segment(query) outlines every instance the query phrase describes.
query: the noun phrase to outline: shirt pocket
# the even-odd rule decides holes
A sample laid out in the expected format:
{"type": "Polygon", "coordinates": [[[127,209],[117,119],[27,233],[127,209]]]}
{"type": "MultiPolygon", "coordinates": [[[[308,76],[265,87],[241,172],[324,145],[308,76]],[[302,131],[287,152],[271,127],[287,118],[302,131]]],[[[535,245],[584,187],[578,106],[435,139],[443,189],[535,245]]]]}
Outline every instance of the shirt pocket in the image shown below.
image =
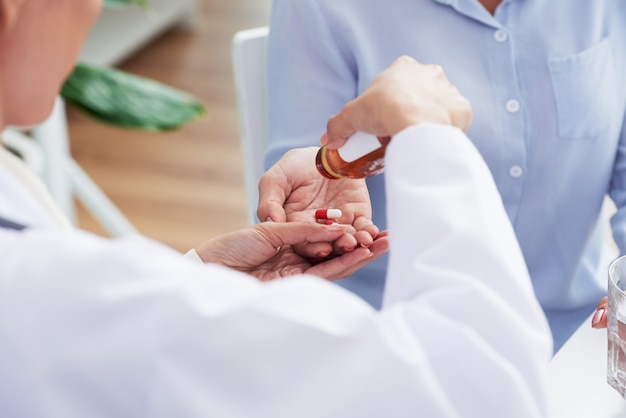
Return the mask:
{"type": "Polygon", "coordinates": [[[611,49],[610,38],[605,38],[597,44],[583,51],[569,56],[550,59],[548,63],[551,78],[557,107],[558,127],[559,135],[568,138],[578,138],[593,139],[598,137],[611,128],[612,115],[619,109],[619,99],[615,89],[616,81],[614,62],[611,49]]]}

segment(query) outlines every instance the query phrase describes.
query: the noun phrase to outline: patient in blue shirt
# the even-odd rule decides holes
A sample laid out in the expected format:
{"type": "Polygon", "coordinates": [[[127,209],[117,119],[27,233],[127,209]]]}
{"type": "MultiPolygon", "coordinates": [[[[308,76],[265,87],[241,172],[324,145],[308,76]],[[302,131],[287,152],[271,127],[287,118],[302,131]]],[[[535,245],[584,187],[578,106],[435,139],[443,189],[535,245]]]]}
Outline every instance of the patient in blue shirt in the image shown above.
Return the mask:
{"type": "MultiPolygon", "coordinates": [[[[535,292],[551,325],[556,350],[594,310],[599,299],[606,294],[607,264],[616,256],[605,235],[602,208],[608,194],[618,209],[612,220],[613,235],[621,253],[626,253],[626,136],[625,131],[626,83],[621,82],[626,71],[626,2],[609,0],[576,3],[548,0],[527,1],[429,0],[274,0],[269,41],[269,101],[270,147],[266,160],[269,167],[291,148],[319,144],[327,119],[364,90],[374,77],[399,55],[408,54],[421,62],[441,65],[450,81],[471,101],[475,117],[468,134],[489,165],[518,238],[533,281],[535,292]]],[[[378,308],[381,304],[387,259],[382,258],[340,283],[378,308]]],[[[384,174],[367,179],[375,225],[386,228],[384,174]]],[[[278,215],[259,207],[260,219],[278,215]]]]}

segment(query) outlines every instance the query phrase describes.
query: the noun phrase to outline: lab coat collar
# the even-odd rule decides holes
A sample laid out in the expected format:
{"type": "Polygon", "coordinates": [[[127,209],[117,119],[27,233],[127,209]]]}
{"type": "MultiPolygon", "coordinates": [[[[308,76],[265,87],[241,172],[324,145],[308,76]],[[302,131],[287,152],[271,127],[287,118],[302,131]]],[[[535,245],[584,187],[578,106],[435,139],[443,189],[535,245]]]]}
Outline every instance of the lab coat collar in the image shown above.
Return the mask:
{"type": "Polygon", "coordinates": [[[0,215],[0,228],[16,230],[22,230],[26,228],[24,225],[18,223],[4,217],[0,215]]]}

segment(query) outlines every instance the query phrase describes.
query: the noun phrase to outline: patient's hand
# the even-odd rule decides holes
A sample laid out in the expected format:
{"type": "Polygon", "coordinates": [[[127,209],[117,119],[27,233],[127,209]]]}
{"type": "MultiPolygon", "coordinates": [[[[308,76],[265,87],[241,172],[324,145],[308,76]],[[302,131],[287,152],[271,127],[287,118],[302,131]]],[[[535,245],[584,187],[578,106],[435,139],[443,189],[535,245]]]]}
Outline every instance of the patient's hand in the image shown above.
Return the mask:
{"type": "Polygon", "coordinates": [[[603,297],[600,301],[597,306],[596,312],[592,319],[592,328],[607,328],[607,311],[608,297],[603,297]]]}
{"type": "Polygon", "coordinates": [[[351,224],[357,232],[353,234],[346,234],[335,241],[333,249],[324,244],[311,244],[296,247],[300,254],[309,257],[322,257],[328,255],[331,250],[336,254],[341,254],[352,250],[360,246],[368,248],[379,234],[379,229],[371,222],[371,205],[365,180],[344,179],[330,180],[321,176],[316,169],[315,158],[318,147],[308,147],[289,151],[272,167],[262,177],[259,184],[259,202],[257,214],[261,221],[273,221],[278,222],[287,221],[316,222],[315,213],[317,209],[334,208],[342,210],[342,217],[336,220],[339,224],[351,224]]]}
{"type": "Polygon", "coordinates": [[[361,247],[346,253],[321,259],[313,259],[304,257],[294,252],[293,245],[305,243],[325,244],[330,247],[332,242],[347,234],[350,235],[356,232],[350,225],[324,225],[316,223],[288,222],[266,222],[214,238],[197,247],[196,251],[203,261],[220,264],[252,275],[263,281],[304,273],[316,275],[331,280],[347,277],[359,268],[373,260],[388,250],[388,239],[384,236],[378,237],[369,248],[361,247]]]}

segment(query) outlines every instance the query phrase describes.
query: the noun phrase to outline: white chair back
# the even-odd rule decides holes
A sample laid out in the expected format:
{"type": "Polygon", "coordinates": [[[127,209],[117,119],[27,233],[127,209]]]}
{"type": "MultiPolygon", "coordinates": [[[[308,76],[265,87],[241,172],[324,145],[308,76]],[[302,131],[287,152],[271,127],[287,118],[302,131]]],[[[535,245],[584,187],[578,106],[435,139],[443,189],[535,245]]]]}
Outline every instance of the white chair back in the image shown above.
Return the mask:
{"type": "Polygon", "coordinates": [[[235,87],[237,100],[237,107],[239,119],[240,139],[244,168],[244,177],[248,210],[248,221],[251,225],[257,222],[256,209],[258,202],[258,183],[264,172],[264,157],[268,140],[267,121],[267,96],[266,59],[267,39],[269,31],[268,26],[239,31],[232,38],[232,55],[235,87]]]}

